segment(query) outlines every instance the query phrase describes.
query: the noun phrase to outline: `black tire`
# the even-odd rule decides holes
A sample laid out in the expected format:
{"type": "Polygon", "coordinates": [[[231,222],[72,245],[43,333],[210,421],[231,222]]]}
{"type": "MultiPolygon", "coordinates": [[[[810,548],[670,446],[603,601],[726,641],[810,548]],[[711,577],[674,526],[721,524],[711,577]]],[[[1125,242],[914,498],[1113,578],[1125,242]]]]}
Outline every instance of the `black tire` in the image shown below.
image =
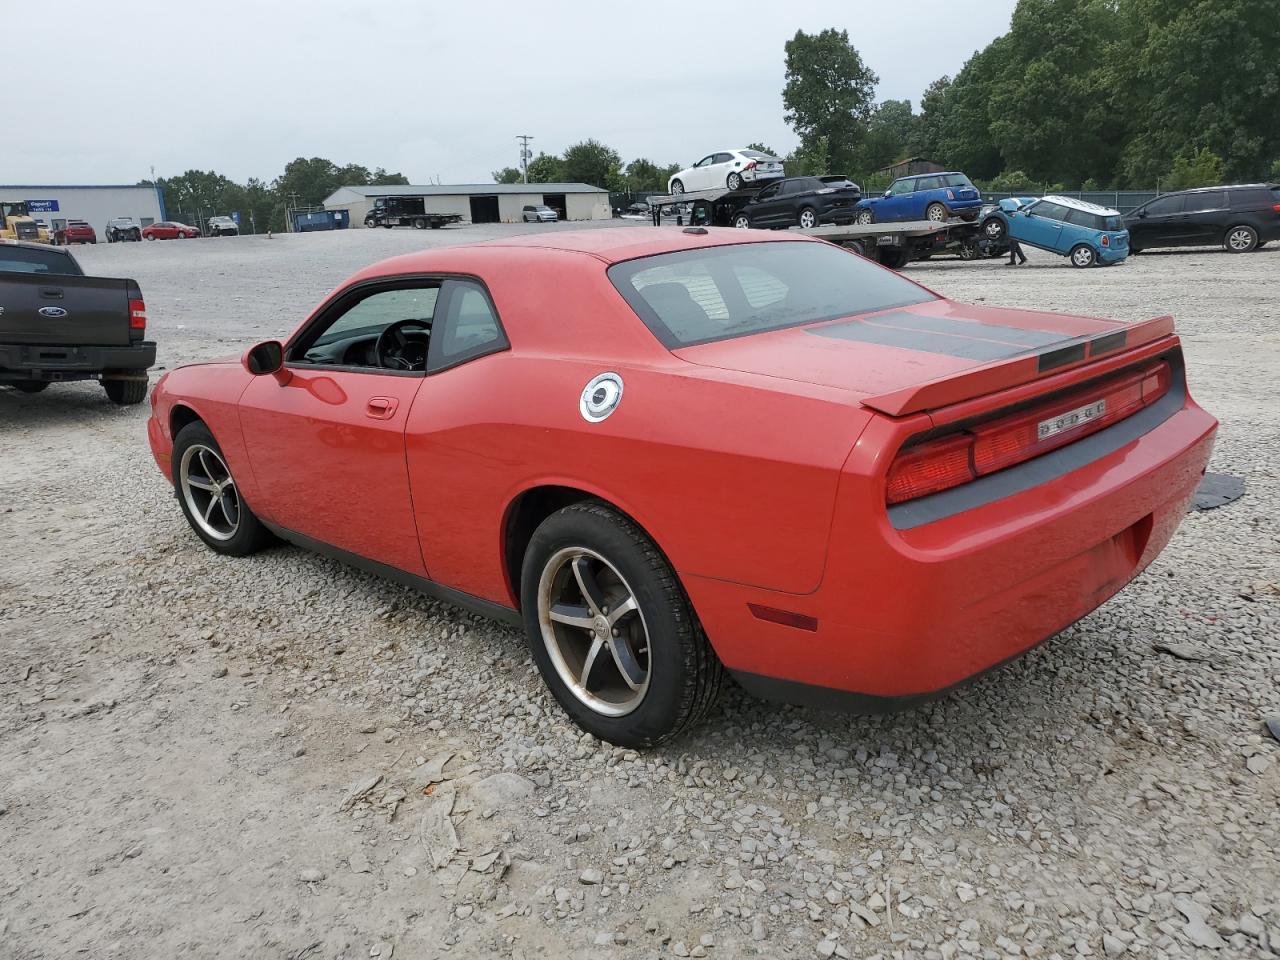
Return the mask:
{"type": "Polygon", "coordinates": [[[434,230],[441,229],[442,223],[438,220],[431,220],[430,223],[430,228],[434,230]]]}
{"type": "Polygon", "coordinates": [[[1259,237],[1257,231],[1252,227],[1246,224],[1239,224],[1226,229],[1223,240],[1223,246],[1230,253],[1247,253],[1257,249],[1259,237]]]}
{"type": "Polygon", "coordinates": [[[925,212],[925,219],[932,222],[944,223],[948,218],[948,212],[946,206],[939,202],[934,202],[927,205],[925,212]]]}
{"type": "Polygon", "coordinates": [[[748,214],[741,212],[734,215],[733,222],[734,228],[747,229],[751,228],[750,218],[748,214]]]}
{"type": "Polygon", "coordinates": [[[49,385],[49,381],[31,380],[13,381],[7,384],[20,392],[28,394],[34,394],[44,391],[49,385]]]}
{"type": "Polygon", "coordinates": [[[895,248],[879,248],[879,261],[882,265],[894,270],[900,270],[904,268],[908,262],[908,256],[905,250],[895,248]]]}
{"type": "Polygon", "coordinates": [[[147,394],[148,382],[143,379],[132,380],[103,379],[102,386],[109,400],[118,405],[135,405],[142,402],[147,394]]]}
{"type": "Polygon", "coordinates": [[[804,206],[797,212],[797,225],[805,229],[811,229],[819,225],[818,215],[813,207],[809,206],[804,206]]]}
{"type": "Polygon", "coordinates": [[[141,235],[139,230],[135,229],[131,231],[131,240],[135,242],[141,242],[141,235]]]}
{"type": "Polygon", "coordinates": [[[742,179],[740,174],[736,171],[732,171],[727,175],[726,182],[727,189],[734,191],[739,190],[742,185],[742,179]]]}
{"type": "Polygon", "coordinates": [[[958,253],[961,260],[968,261],[973,260],[977,258],[977,248],[967,243],[962,243],[959,248],[958,253]]]}
{"type": "Polygon", "coordinates": [[[702,719],[714,703],[724,682],[725,672],[700,625],[677,576],[651,539],[630,519],[603,503],[588,500],[564,508],[547,518],[536,530],[523,557],[521,584],[522,610],[533,659],[554,697],[580,728],[607,742],[630,748],[650,748],[679,734],[702,719]],[[623,579],[639,606],[648,664],[647,685],[637,705],[621,716],[609,716],[589,706],[570,689],[555,666],[544,637],[539,612],[539,588],[549,564],[554,572],[557,554],[581,547],[605,559],[623,579]]]}
{"type": "Polygon", "coordinates": [[[413,227],[419,230],[426,229],[427,225],[427,222],[425,218],[416,218],[413,222],[413,227]]]}
{"type": "Polygon", "coordinates": [[[981,228],[985,237],[990,241],[997,242],[1003,240],[1007,231],[1007,225],[1000,217],[992,217],[983,222],[981,228]]]}
{"type": "Polygon", "coordinates": [[[1099,262],[1095,251],[1086,244],[1077,244],[1070,252],[1068,256],[1071,263],[1074,267],[1085,268],[1096,266],[1099,262]]]}
{"type": "Polygon", "coordinates": [[[861,256],[866,256],[866,246],[864,241],[857,239],[844,242],[843,246],[861,256]]]}
{"type": "Polygon", "coordinates": [[[234,534],[228,539],[220,540],[207,534],[193,518],[189,504],[183,494],[179,480],[179,469],[188,448],[198,444],[212,449],[225,462],[215,438],[203,422],[195,420],[181,429],[175,437],[171,461],[174,474],[174,484],[175,494],[183,514],[194,532],[204,543],[217,553],[233,556],[244,556],[257,551],[273,542],[274,537],[262,524],[243,499],[239,499],[239,522],[234,534]]]}
{"type": "Polygon", "coordinates": [[[677,178],[670,183],[671,195],[682,195],[685,191],[683,182],[677,178]]]}

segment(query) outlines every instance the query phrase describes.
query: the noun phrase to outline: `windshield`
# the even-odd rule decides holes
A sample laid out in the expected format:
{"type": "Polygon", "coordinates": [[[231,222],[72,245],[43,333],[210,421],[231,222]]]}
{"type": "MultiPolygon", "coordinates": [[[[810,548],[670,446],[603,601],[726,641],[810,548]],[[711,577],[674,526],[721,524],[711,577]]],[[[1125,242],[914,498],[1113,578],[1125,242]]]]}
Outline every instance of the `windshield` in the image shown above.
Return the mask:
{"type": "Polygon", "coordinates": [[[51,274],[82,276],[83,272],[72,257],[59,251],[4,245],[0,245],[0,272],[51,274]]]}
{"type": "Polygon", "coordinates": [[[658,339],[671,349],[849,316],[938,299],[933,294],[895,274],[834,245],[820,242],[783,241],[720,246],[663,254],[616,264],[608,270],[609,279],[658,339]]]}

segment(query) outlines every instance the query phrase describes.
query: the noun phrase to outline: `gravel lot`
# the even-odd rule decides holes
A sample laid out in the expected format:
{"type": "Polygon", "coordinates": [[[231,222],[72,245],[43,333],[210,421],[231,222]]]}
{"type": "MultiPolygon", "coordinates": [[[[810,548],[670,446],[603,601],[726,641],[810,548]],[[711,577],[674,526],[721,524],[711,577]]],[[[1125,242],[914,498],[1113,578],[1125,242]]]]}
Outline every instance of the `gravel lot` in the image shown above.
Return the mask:
{"type": "MultiPolygon", "coordinates": [[[[933,260],[906,273],[957,299],[1138,318],[1169,312],[1179,319],[1196,398],[1224,421],[1211,469],[1245,477],[1247,495],[1220,510],[1189,516],[1165,554],[1117,599],[1018,662],[939,702],[897,716],[862,718],[767,705],[732,690],[706,726],[661,750],[639,756],[586,738],[566,721],[534,672],[520,634],[291,547],[236,561],[208,552],[188,530],[145,445],[146,407],[114,408],[94,384],[56,387],[34,397],[0,389],[0,921],[0,958],[184,958],[591,957],[1270,957],[1280,953],[1280,750],[1262,720],[1280,712],[1280,403],[1280,249],[1239,257],[1212,251],[1142,255],[1119,267],[1082,271],[1034,250],[1026,267],[933,260]]],[[[163,366],[230,353],[259,338],[286,333],[318,299],[358,267],[394,253],[521,231],[496,225],[434,232],[382,231],[114,245],[76,251],[88,272],[134,276],[141,283],[163,366]]]]}

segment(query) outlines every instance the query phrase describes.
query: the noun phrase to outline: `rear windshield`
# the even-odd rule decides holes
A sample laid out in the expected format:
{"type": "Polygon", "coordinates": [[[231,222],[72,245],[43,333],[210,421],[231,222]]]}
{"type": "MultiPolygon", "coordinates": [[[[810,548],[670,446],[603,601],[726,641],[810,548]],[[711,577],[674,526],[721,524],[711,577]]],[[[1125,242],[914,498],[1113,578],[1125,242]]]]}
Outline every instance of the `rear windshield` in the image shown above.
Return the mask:
{"type": "Polygon", "coordinates": [[[774,159],[772,156],[755,150],[741,150],[740,153],[744,156],[751,159],[774,159]]]}
{"type": "Polygon", "coordinates": [[[937,297],[894,273],[833,245],[820,242],[783,241],[720,246],[663,254],[616,264],[607,271],[613,284],[659,340],[672,349],[929,301],[937,297]]]}
{"type": "Polygon", "coordinates": [[[947,186],[966,188],[971,188],[974,186],[964,174],[947,174],[944,179],[947,186]]]}
{"type": "Polygon", "coordinates": [[[57,251],[0,245],[0,272],[50,274],[82,276],[83,272],[71,256],[57,251]]]}

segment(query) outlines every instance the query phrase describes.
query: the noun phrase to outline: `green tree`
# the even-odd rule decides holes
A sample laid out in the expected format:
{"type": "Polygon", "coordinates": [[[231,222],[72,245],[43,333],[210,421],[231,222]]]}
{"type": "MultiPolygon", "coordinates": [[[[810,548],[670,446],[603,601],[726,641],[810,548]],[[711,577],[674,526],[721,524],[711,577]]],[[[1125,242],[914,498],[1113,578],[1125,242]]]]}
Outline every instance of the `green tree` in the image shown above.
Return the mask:
{"type": "Polygon", "coordinates": [[[369,182],[370,185],[409,185],[410,181],[406,176],[398,172],[393,173],[386,171],[383,167],[378,167],[374,170],[369,182]]]}
{"type": "Polygon", "coordinates": [[[877,105],[870,116],[866,135],[856,154],[854,170],[869,172],[876,171],[907,156],[916,119],[909,100],[887,100],[877,105]]]}
{"type": "Polygon", "coordinates": [[[1027,174],[1020,170],[1005,170],[987,182],[987,191],[999,193],[1024,193],[1036,191],[1037,186],[1027,174]]]}
{"type": "Polygon", "coordinates": [[[620,166],[621,158],[615,150],[593,139],[589,139],[573,145],[566,149],[563,156],[563,174],[565,182],[584,183],[599,187],[612,189],[621,184],[620,166]]]}
{"type": "Polygon", "coordinates": [[[542,152],[528,162],[528,174],[530,182],[539,183],[564,182],[565,178],[563,161],[558,157],[542,152]]]}
{"type": "Polygon", "coordinates": [[[775,157],[780,156],[769,147],[759,142],[748,143],[745,149],[753,150],[775,157]]]}
{"type": "Polygon", "coordinates": [[[824,143],[829,166],[841,170],[850,169],[855,159],[855,152],[865,135],[872,108],[873,93],[879,78],[863,62],[844,30],[827,29],[811,36],[799,30],[785,45],[786,84],[783,91],[784,118],[795,130],[804,144],[824,143]]]}
{"type": "Polygon", "coordinates": [[[931,83],[922,96],[920,106],[920,112],[913,125],[906,151],[908,155],[919,156],[931,159],[942,156],[943,129],[951,106],[950,94],[952,79],[945,75],[931,83]]]}
{"type": "Polygon", "coordinates": [[[1161,181],[1161,186],[1171,190],[1176,190],[1220,184],[1224,182],[1223,167],[1223,159],[1206,147],[1202,147],[1193,154],[1181,153],[1175,158],[1172,169],[1161,181]]]}
{"type": "Polygon", "coordinates": [[[511,184],[518,183],[523,181],[523,172],[516,168],[508,166],[493,172],[492,177],[495,183],[502,184],[511,184]]]}
{"type": "Polygon", "coordinates": [[[668,177],[667,168],[660,167],[647,159],[639,158],[630,162],[626,167],[624,175],[625,188],[629,191],[666,191],[668,177]]]}
{"type": "Polygon", "coordinates": [[[827,139],[821,135],[803,143],[790,153],[784,160],[785,170],[789,176],[820,176],[831,172],[831,164],[827,139]]]}

